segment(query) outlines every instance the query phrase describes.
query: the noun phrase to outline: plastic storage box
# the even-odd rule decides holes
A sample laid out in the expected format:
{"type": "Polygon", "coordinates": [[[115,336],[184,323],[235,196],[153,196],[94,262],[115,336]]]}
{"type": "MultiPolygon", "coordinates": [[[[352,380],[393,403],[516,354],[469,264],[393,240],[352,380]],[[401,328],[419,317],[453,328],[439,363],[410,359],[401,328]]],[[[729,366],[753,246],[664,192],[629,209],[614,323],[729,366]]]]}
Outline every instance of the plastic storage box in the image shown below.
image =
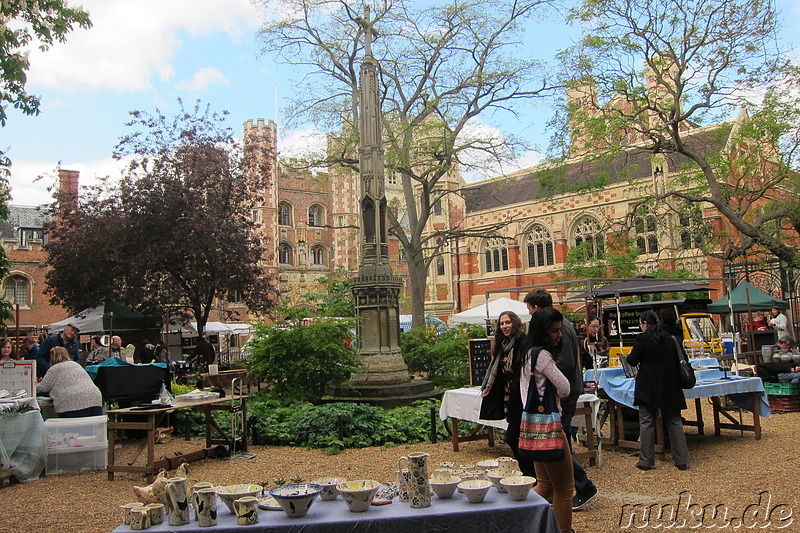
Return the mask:
{"type": "Polygon", "coordinates": [[[88,469],[104,469],[107,465],[107,434],[106,430],[107,416],[103,416],[66,419],[57,418],[45,420],[45,427],[48,445],[48,454],[45,474],[50,475],[88,469]]]}

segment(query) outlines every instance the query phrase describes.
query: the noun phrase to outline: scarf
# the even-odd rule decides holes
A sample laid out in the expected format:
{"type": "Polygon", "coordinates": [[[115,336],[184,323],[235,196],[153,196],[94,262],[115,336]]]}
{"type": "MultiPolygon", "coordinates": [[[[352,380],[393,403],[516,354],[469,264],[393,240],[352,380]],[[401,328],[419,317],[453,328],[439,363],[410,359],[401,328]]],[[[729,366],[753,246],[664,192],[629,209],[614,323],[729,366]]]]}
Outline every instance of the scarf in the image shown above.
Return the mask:
{"type": "Polygon", "coordinates": [[[486,375],[481,386],[481,390],[490,389],[493,385],[496,379],[497,374],[500,370],[501,365],[508,355],[513,350],[515,343],[515,338],[507,339],[502,342],[502,354],[494,358],[489,367],[486,375]]]}

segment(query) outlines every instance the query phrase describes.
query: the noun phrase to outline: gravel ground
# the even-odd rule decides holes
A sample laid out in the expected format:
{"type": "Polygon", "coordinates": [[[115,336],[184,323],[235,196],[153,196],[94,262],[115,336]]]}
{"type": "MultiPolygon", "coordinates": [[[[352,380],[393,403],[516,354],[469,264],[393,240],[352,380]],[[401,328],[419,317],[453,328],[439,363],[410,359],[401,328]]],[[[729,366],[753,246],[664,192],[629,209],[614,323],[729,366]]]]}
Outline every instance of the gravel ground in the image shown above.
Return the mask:
{"type": "MultiPolygon", "coordinates": [[[[693,464],[689,471],[678,471],[670,461],[658,461],[656,469],[645,472],[633,468],[636,458],[619,451],[604,449],[602,466],[588,468],[587,472],[600,490],[599,496],[581,511],[575,513],[573,526],[577,532],[603,532],[627,529],[662,529],[671,524],[669,517],[659,520],[653,512],[646,523],[641,519],[650,505],[680,507],[674,529],[732,529],[744,515],[746,521],[738,529],[749,527],[762,531],[800,531],[800,498],[796,489],[797,466],[790,466],[795,462],[800,413],[786,413],[762,420],[762,439],[757,441],[752,434],[723,429],[721,437],[697,435],[694,428],[685,429],[693,464]],[[639,504],[635,520],[631,523],[632,509],[625,505],[639,504]],[[714,506],[718,515],[712,516],[714,506]]],[[[293,448],[250,446],[256,457],[248,460],[208,459],[190,464],[189,482],[208,481],[219,484],[260,482],[299,476],[308,479],[332,475],[353,479],[392,481],[398,458],[413,450],[430,453],[432,463],[451,461],[458,465],[509,454],[508,448],[502,444],[490,448],[485,441],[461,443],[461,451],[456,453],[449,442],[344,451],[331,457],[322,451],[293,448]]],[[[144,485],[142,476],[118,473],[114,481],[108,481],[105,471],[84,472],[45,477],[36,482],[13,485],[0,489],[0,532],[109,532],[119,524],[117,506],[135,500],[132,485],[144,485]]],[[[156,447],[157,457],[171,456],[180,451],[192,451],[202,447],[203,442],[174,440],[156,447]]],[[[130,456],[136,443],[124,440],[120,456],[130,456]]],[[[711,419],[710,406],[704,406],[707,429],[711,419]]]]}

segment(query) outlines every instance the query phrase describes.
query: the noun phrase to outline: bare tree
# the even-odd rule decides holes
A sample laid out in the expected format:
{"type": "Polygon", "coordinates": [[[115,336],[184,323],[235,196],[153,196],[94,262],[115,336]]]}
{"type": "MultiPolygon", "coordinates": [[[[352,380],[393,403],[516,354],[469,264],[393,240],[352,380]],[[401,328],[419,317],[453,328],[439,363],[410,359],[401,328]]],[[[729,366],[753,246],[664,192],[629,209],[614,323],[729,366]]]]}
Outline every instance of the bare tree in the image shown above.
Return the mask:
{"type": "MultiPolygon", "coordinates": [[[[434,204],[458,190],[449,183],[459,180],[458,172],[471,165],[470,156],[481,154],[487,159],[504,164],[514,157],[523,144],[513,137],[487,138],[470,132],[478,121],[488,123],[504,112],[515,114],[519,102],[540,97],[551,88],[543,65],[529,57],[531,50],[521,41],[525,23],[541,13],[551,0],[485,2],[476,0],[439,5],[401,0],[387,0],[371,6],[379,37],[371,47],[379,66],[384,122],[386,174],[400,177],[404,200],[400,212],[390,212],[390,224],[407,257],[412,291],[413,325],[422,327],[426,281],[430,265],[452,238],[471,235],[456,222],[449,227],[434,232],[429,224],[434,204]]],[[[330,143],[324,164],[345,166],[357,173],[359,66],[363,56],[363,27],[357,22],[365,4],[343,0],[277,0],[261,2],[268,12],[281,13],[279,19],[266,22],[260,32],[265,51],[290,64],[301,66],[310,71],[298,88],[289,113],[290,121],[310,121],[339,132],[335,141],[330,143]]]]}
{"type": "Polygon", "coordinates": [[[797,168],[798,120],[797,68],[788,63],[778,44],[779,21],[773,1],[756,0],[584,0],[571,14],[587,27],[582,41],[563,54],[568,87],[574,97],[565,113],[562,156],[612,155],[624,151],[643,151],[665,160],[679,179],[667,180],[664,190],[656,189],[647,202],[661,210],[668,206],[695,206],[715,210],[727,223],[714,228],[717,237],[705,251],[728,261],[746,254],[769,254],[799,268],[800,252],[792,242],[800,235],[797,168]]]}

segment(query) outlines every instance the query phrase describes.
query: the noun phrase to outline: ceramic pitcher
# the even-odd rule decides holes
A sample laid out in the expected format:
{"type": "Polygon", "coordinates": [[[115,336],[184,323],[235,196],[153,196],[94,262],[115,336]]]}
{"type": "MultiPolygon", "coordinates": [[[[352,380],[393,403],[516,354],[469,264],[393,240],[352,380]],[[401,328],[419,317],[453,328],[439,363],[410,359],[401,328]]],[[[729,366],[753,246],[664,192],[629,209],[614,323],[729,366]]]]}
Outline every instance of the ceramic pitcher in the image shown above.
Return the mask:
{"type": "Polygon", "coordinates": [[[151,525],[148,509],[144,505],[130,510],[129,517],[129,525],[132,530],[141,530],[148,529],[151,525]]]}
{"type": "Polygon", "coordinates": [[[133,502],[124,504],[119,507],[121,519],[124,525],[130,525],[130,512],[132,509],[144,506],[144,504],[140,502],[133,502]]]}
{"type": "Polygon", "coordinates": [[[193,497],[196,504],[198,527],[208,527],[216,525],[217,521],[216,490],[213,488],[202,488],[195,491],[193,497]]]}
{"type": "Polygon", "coordinates": [[[193,510],[193,516],[195,521],[199,520],[198,519],[198,515],[197,500],[196,496],[198,491],[205,488],[214,488],[213,484],[209,482],[198,482],[193,485],[191,495],[189,499],[191,503],[193,510]]]}
{"type": "Polygon", "coordinates": [[[409,502],[410,498],[409,493],[410,476],[410,472],[406,469],[402,469],[397,471],[396,472],[398,482],[398,486],[399,490],[398,497],[400,502],[409,502]]]}
{"type": "Polygon", "coordinates": [[[152,503],[145,506],[147,507],[150,518],[151,525],[157,525],[163,523],[164,517],[164,504],[158,503],[152,503]]]}
{"type": "Polygon", "coordinates": [[[176,477],[168,479],[165,489],[166,499],[166,508],[169,525],[174,526],[184,525],[189,523],[189,505],[187,495],[187,487],[186,478],[176,477]]]}
{"type": "Polygon", "coordinates": [[[431,493],[429,484],[428,463],[429,454],[420,452],[413,452],[399,459],[400,469],[402,471],[402,464],[405,460],[408,466],[408,470],[410,474],[409,487],[410,506],[413,508],[424,508],[430,506],[431,498],[431,493]]]}
{"type": "Polygon", "coordinates": [[[254,497],[244,497],[234,501],[233,504],[236,516],[237,524],[240,525],[252,525],[258,523],[258,512],[256,506],[258,499],[254,497]]]}

